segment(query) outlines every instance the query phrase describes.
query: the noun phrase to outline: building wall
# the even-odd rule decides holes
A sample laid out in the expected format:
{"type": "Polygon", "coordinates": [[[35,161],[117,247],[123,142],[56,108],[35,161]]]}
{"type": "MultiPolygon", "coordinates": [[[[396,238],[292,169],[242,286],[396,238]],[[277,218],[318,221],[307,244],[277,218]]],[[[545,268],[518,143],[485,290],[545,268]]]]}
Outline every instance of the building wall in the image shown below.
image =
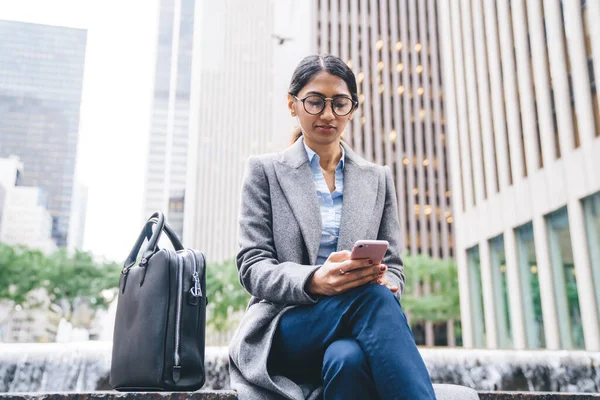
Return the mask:
{"type": "Polygon", "coordinates": [[[159,7],[157,44],[155,70],[154,89],[144,194],[143,218],[144,222],[154,211],[161,211],[167,216],[167,220],[180,237],[183,231],[184,209],[180,207],[171,207],[170,204],[184,196],[185,189],[190,109],[190,95],[192,70],[191,65],[193,42],[194,16],[196,5],[196,0],[162,0],[159,7]]]}
{"type": "Polygon", "coordinates": [[[51,237],[52,229],[52,218],[46,207],[45,194],[40,188],[34,187],[19,187],[10,188],[7,193],[1,232],[0,241],[12,245],[26,245],[31,248],[38,249],[46,253],[54,251],[57,247],[51,237]]]}
{"type": "Polygon", "coordinates": [[[0,157],[0,238],[2,235],[4,224],[4,219],[6,214],[8,202],[8,191],[14,188],[18,181],[18,177],[23,168],[23,164],[16,155],[6,158],[0,157]]]}
{"type": "Polygon", "coordinates": [[[194,45],[192,90],[192,109],[188,165],[188,182],[185,199],[184,243],[205,251],[210,262],[216,262],[234,258],[238,249],[237,236],[241,186],[246,159],[251,155],[283,150],[288,145],[294,124],[286,105],[287,87],[294,68],[303,56],[310,53],[309,33],[297,26],[307,26],[303,21],[312,10],[311,2],[262,0],[250,2],[240,0],[227,0],[218,2],[202,2],[197,11],[194,45]],[[273,35],[290,38],[282,44],[273,35]]]}
{"type": "Polygon", "coordinates": [[[346,61],[357,77],[360,103],[353,120],[344,136],[355,151],[370,161],[391,167],[394,172],[404,247],[412,253],[447,258],[453,256],[452,225],[449,180],[446,166],[445,129],[439,55],[439,42],[435,1],[428,0],[394,1],[357,1],[341,0],[331,1],[317,0],[318,14],[314,22],[317,32],[316,39],[319,53],[336,55],[346,61]]]}
{"type": "Polygon", "coordinates": [[[598,207],[600,195],[600,114],[595,80],[600,63],[600,31],[595,23],[600,16],[600,5],[597,1],[523,0],[440,0],[438,4],[450,158],[451,162],[457,261],[459,265],[463,340],[466,347],[531,347],[600,349],[599,303],[600,299],[600,249],[598,207]]]}
{"type": "Polygon", "coordinates": [[[27,165],[22,174],[22,185],[43,187],[48,194],[49,209],[53,219],[53,238],[59,246],[66,246],[68,235],[79,124],[79,115],[87,33],[85,30],[0,20],[0,158],[15,154],[27,165]]]}

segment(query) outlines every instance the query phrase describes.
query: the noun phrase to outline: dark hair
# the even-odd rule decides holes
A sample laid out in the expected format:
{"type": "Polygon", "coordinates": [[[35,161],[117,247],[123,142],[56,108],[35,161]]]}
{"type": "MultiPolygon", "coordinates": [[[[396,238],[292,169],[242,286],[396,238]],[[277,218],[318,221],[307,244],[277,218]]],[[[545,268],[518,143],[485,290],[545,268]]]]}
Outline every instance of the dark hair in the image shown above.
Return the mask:
{"type": "MultiPolygon", "coordinates": [[[[350,92],[352,98],[358,105],[358,98],[356,78],[352,70],[338,57],[331,55],[325,55],[321,56],[313,55],[304,58],[297,66],[292,76],[289,88],[288,93],[295,96],[301,91],[304,86],[320,72],[325,71],[344,80],[350,92]]],[[[292,137],[292,144],[302,135],[301,128],[297,127],[294,131],[292,137]]]]}

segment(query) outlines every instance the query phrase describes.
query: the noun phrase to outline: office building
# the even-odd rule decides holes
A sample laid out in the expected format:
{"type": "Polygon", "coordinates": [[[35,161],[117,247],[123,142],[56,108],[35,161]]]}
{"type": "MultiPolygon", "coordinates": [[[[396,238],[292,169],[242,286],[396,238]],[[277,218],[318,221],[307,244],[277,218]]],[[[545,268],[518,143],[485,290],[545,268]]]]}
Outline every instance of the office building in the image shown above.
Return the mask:
{"type": "Polygon", "coordinates": [[[183,229],[184,209],[180,204],[185,192],[187,161],[188,129],[192,67],[192,55],[195,5],[196,0],[161,0],[159,8],[157,41],[153,98],[144,193],[143,217],[144,222],[154,211],[162,211],[177,234],[181,237],[183,229]]]}
{"type": "Polygon", "coordinates": [[[449,149],[451,163],[456,250],[460,283],[463,342],[466,347],[577,349],[600,351],[600,107],[595,76],[600,76],[600,1],[522,0],[503,1],[485,0],[440,0],[438,4],[449,149]]]}
{"type": "MultiPolygon", "coordinates": [[[[194,46],[192,88],[192,111],[189,148],[188,183],[185,194],[184,242],[205,251],[210,263],[234,258],[237,251],[237,220],[240,202],[240,193],[245,162],[249,156],[284,149],[289,141],[294,124],[286,107],[287,81],[275,92],[275,77],[280,74],[288,81],[293,70],[288,59],[276,60],[278,41],[274,38],[275,14],[279,8],[288,22],[287,7],[291,2],[226,0],[217,2],[203,2],[197,15],[194,46]],[[275,114],[285,118],[284,127],[275,127],[275,114]],[[275,113],[275,102],[280,108],[275,113]]],[[[297,5],[296,16],[302,15],[303,2],[292,2],[297,5]]],[[[292,53],[296,64],[300,59],[297,53],[292,53]]],[[[302,46],[297,40],[294,45],[302,46]]]]}
{"type": "Polygon", "coordinates": [[[23,165],[16,156],[7,158],[0,158],[0,242],[12,245],[25,245],[30,248],[40,250],[45,253],[52,253],[57,247],[51,236],[52,230],[52,217],[47,208],[47,197],[45,191],[38,187],[32,187],[20,186],[20,178],[23,165]]]}
{"type": "Polygon", "coordinates": [[[87,34],[86,30],[11,21],[0,21],[0,158],[16,154],[25,165],[21,178],[23,185],[43,188],[48,197],[48,208],[52,217],[52,236],[59,248],[67,245],[73,188],[73,182],[79,126],[80,105],[87,34]]]}
{"type": "Polygon", "coordinates": [[[391,167],[395,177],[404,247],[414,254],[427,254],[434,257],[449,257],[453,256],[452,225],[445,144],[445,123],[443,113],[443,96],[440,76],[439,41],[436,19],[436,2],[423,0],[394,2],[356,1],[316,1],[316,49],[319,54],[333,54],[345,60],[355,73],[358,82],[360,105],[345,137],[353,148],[367,160],[391,167]]]}

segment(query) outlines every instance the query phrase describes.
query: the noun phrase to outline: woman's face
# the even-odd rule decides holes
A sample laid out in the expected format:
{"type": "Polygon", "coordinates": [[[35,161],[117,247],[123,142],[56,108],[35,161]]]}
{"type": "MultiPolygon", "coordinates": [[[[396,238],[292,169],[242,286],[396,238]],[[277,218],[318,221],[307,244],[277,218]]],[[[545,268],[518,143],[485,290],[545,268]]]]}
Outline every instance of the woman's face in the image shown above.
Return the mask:
{"type": "MultiPolygon", "coordinates": [[[[354,112],[354,106],[348,115],[343,116],[339,116],[333,113],[331,101],[327,101],[322,112],[315,115],[307,112],[301,100],[311,95],[319,95],[325,98],[335,98],[339,96],[344,96],[351,99],[351,95],[347,85],[344,80],[325,71],[316,74],[302,89],[297,95],[298,101],[293,95],[288,95],[288,107],[290,108],[292,116],[297,116],[299,120],[306,141],[310,144],[329,144],[340,141],[340,136],[344,131],[347,122],[351,119],[354,112]]],[[[334,101],[333,105],[339,113],[343,113],[344,109],[344,102],[348,101],[340,98],[339,101],[334,101]]],[[[311,109],[311,103],[307,100],[305,100],[306,108],[311,109]]]]}

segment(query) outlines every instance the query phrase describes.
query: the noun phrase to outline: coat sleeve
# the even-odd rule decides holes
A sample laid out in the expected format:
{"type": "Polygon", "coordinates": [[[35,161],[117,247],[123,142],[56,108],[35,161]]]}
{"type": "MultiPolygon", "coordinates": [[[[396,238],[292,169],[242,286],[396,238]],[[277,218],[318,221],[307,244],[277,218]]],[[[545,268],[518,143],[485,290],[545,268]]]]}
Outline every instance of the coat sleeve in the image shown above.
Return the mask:
{"type": "Polygon", "coordinates": [[[388,166],[384,167],[385,173],[386,194],[384,208],[379,230],[378,235],[378,240],[388,240],[389,246],[382,262],[388,266],[388,278],[392,286],[397,286],[400,290],[396,293],[400,298],[405,288],[404,266],[400,255],[401,251],[400,245],[401,241],[401,232],[399,223],[396,192],[391,170],[388,166]]]}
{"type": "Polygon", "coordinates": [[[239,250],[236,260],[241,285],[254,297],[275,303],[288,304],[307,304],[314,303],[318,300],[318,296],[313,296],[306,292],[305,287],[314,273],[320,266],[303,265],[291,262],[278,263],[274,242],[272,220],[272,210],[268,178],[265,173],[263,165],[258,157],[253,156],[248,159],[242,186],[239,222],[239,250]]]}

